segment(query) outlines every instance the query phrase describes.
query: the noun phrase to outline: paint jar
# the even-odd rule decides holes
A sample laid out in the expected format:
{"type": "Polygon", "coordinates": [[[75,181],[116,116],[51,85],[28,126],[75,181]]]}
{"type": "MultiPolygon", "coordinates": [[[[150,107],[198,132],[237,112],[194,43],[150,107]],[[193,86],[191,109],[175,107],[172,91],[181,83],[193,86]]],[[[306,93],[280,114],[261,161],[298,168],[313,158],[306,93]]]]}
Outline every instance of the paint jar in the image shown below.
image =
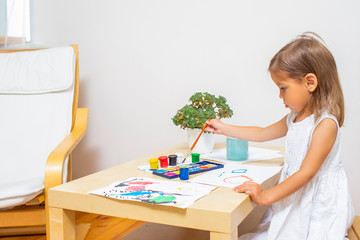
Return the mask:
{"type": "Polygon", "coordinates": [[[158,158],[153,158],[149,160],[150,165],[150,169],[158,169],[159,167],[159,165],[158,160],[159,162],[158,158]]]}
{"type": "Polygon", "coordinates": [[[243,160],[247,160],[248,156],[248,141],[233,138],[229,138],[229,136],[226,140],[226,147],[227,159],[230,160],[240,161],[243,160]]]}
{"type": "Polygon", "coordinates": [[[157,159],[159,159],[161,168],[165,168],[168,167],[168,157],[166,156],[161,156],[157,159]]]}
{"type": "Polygon", "coordinates": [[[168,156],[169,161],[169,165],[172,166],[176,166],[177,164],[177,156],[173,154],[168,156]]]}
{"type": "Polygon", "coordinates": [[[191,153],[192,159],[192,163],[196,163],[200,161],[200,154],[198,153],[191,153]]]}
{"type": "Polygon", "coordinates": [[[181,153],[175,153],[173,154],[177,156],[177,163],[180,163],[178,164],[182,163],[183,159],[184,161],[184,155],[181,153]]]}
{"type": "Polygon", "coordinates": [[[188,180],[189,178],[189,168],[187,167],[184,167],[180,168],[180,179],[183,180],[188,180]]]}

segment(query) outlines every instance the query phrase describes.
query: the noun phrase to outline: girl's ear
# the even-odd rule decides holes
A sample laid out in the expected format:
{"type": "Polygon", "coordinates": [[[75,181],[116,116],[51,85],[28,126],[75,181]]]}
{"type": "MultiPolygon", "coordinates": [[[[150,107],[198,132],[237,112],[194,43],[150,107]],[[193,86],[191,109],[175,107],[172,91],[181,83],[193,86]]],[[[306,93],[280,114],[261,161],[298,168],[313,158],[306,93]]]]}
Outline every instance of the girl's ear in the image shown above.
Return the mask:
{"type": "Polygon", "coordinates": [[[312,73],[310,73],[306,75],[304,79],[308,89],[310,92],[314,92],[318,85],[318,81],[316,75],[312,73]]]}

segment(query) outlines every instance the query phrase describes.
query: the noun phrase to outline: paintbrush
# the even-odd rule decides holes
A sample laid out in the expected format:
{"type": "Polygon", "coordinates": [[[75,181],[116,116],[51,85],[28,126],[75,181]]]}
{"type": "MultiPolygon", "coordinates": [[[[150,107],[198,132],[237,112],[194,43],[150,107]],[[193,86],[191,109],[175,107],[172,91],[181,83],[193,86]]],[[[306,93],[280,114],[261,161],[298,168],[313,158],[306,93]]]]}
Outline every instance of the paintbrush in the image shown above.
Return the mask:
{"type": "Polygon", "coordinates": [[[204,130],[207,126],[207,123],[205,123],[202,129],[202,130],[195,141],[194,142],[192,146],[187,154],[183,160],[182,163],[184,163],[187,158],[190,154],[193,149],[198,141],[204,130]]]}

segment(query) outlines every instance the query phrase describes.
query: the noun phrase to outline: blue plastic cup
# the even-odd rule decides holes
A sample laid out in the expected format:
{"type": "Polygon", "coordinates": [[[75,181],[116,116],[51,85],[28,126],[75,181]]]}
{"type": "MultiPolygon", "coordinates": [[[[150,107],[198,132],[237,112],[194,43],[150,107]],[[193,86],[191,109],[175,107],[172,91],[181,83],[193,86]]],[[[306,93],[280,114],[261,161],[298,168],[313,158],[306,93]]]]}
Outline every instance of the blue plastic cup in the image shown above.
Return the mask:
{"type": "Polygon", "coordinates": [[[184,167],[180,168],[180,179],[183,180],[188,180],[189,178],[189,168],[187,167],[184,167]]]}
{"type": "Polygon", "coordinates": [[[229,136],[226,140],[226,145],[227,159],[230,160],[240,161],[243,160],[247,160],[248,156],[248,141],[233,138],[229,138],[229,136]]]}

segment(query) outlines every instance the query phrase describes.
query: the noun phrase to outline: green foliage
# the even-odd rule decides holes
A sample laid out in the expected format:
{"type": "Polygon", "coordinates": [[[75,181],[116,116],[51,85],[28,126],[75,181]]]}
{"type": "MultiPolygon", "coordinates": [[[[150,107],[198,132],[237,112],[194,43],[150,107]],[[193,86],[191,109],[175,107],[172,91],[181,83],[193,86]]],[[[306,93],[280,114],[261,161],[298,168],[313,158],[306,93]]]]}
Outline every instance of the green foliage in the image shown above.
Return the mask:
{"type": "Polygon", "coordinates": [[[218,98],[211,94],[206,92],[205,93],[197,92],[191,96],[189,100],[190,104],[185,105],[184,107],[177,111],[176,115],[172,119],[173,123],[177,126],[179,126],[183,129],[190,128],[192,129],[197,128],[202,128],[204,124],[208,119],[221,118],[229,118],[233,115],[233,111],[230,108],[225,97],[219,95],[218,98]]]}

